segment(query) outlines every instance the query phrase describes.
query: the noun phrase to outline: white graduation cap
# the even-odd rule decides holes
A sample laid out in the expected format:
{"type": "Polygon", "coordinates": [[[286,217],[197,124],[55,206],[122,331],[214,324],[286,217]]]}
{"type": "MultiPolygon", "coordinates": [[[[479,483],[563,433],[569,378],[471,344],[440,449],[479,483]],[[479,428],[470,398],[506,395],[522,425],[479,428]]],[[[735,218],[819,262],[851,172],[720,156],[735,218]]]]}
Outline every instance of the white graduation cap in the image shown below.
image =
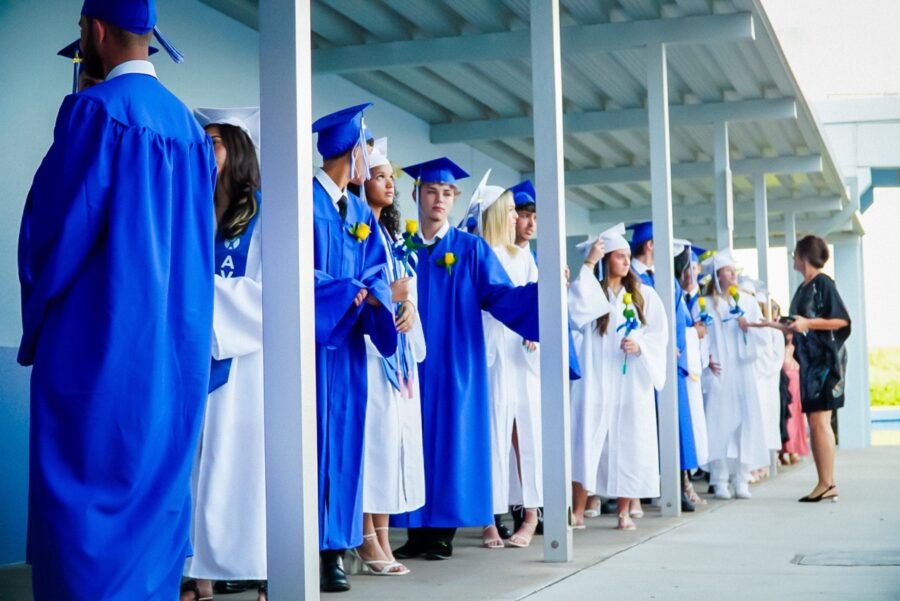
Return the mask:
{"type": "Polygon", "coordinates": [[[712,257],[712,264],[715,272],[725,267],[736,267],[736,262],[729,247],[718,251],[712,257]]]}
{"type": "Polygon", "coordinates": [[[369,159],[368,163],[370,169],[379,166],[386,165],[390,166],[390,162],[387,157],[387,137],[383,137],[375,140],[372,149],[369,154],[369,159]]]}
{"type": "Polygon", "coordinates": [[[237,127],[244,131],[250,138],[256,148],[260,148],[260,107],[237,107],[233,108],[195,108],[194,115],[202,127],[210,125],[225,124],[237,127]]]}
{"type": "Polygon", "coordinates": [[[607,254],[616,251],[626,249],[630,249],[630,244],[625,238],[626,229],[624,223],[620,223],[595,236],[590,236],[586,241],[579,243],[576,247],[586,258],[590,252],[591,247],[596,243],[598,239],[603,239],[605,252],[607,254]]]}
{"type": "Polygon", "coordinates": [[[677,257],[683,253],[685,249],[692,246],[691,242],[685,239],[674,238],[672,243],[673,245],[673,256],[677,257]]]}
{"type": "Polygon", "coordinates": [[[465,216],[458,226],[458,228],[471,233],[481,234],[481,224],[482,216],[503,194],[506,190],[505,188],[487,184],[492,169],[488,169],[475,189],[470,200],[465,216]]]}

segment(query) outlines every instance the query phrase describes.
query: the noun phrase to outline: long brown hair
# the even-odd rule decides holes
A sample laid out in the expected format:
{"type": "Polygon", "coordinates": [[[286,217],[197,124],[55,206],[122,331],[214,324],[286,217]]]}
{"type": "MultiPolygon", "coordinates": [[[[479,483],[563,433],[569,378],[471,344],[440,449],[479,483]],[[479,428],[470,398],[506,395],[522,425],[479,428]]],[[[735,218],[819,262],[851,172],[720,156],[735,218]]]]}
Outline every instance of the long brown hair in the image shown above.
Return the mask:
{"type": "Polygon", "coordinates": [[[258,210],[256,194],[260,186],[260,175],[258,159],[251,139],[243,130],[236,126],[225,124],[216,124],[219,130],[219,134],[227,152],[227,158],[218,179],[215,192],[217,199],[227,199],[227,208],[223,214],[218,229],[218,235],[223,239],[230,239],[243,234],[258,210]]]}
{"type": "MultiPolygon", "coordinates": [[[[632,302],[636,311],[638,320],[644,325],[646,325],[646,320],[644,314],[644,300],[641,290],[641,281],[633,270],[629,270],[626,276],[622,278],[623,288],[632,295],[632,302]]],[[[608,259],[609,255],[606,255],[601,262],[604,275],[600,282],[604,293],[608,296],[608,276],[609,272],[608,259]]],[[[611,313],[608,313],[597,319],[597,329],[600,335],[606,335],[611,317],[611,313]]]]}

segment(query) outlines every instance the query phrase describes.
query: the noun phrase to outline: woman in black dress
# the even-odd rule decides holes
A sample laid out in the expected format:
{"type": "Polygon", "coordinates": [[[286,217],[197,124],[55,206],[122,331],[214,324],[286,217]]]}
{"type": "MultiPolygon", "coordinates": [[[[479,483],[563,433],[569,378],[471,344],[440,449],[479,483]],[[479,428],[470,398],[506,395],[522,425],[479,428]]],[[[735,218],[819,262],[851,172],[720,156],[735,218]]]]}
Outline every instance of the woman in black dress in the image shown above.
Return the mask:
{"type": "Polygon", "coordinates": [[[794,333],[795,357],[800,366],[800,385],[802,409],[809,419],[813,454],[818,474],[818,483],[809,495],[798,500],[801,502],[815,502],[838,499],[838,492],[834,479],[835,440],[832,428],[832,412],[843,406],[846,365],[846,351],[844,344],[851,332],[850,317],[832,279],[821,271],[829,258],[829,250],[826,241],[816,236],[806,236],[798,242],[793,253],[793,269],[803,275],[803,282],[794,295],[786,322],[781,328],[794,333]]]}

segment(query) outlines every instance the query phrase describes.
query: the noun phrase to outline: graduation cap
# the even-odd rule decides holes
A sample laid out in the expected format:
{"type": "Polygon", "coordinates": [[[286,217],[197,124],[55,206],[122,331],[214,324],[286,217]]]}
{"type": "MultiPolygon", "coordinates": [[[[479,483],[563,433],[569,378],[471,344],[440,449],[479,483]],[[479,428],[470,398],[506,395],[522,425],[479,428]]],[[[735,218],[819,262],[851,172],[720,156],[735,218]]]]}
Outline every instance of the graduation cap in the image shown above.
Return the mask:
{"type": "Polygon", "coordinates": [[[625,228],[632,231],[631,245],[632,249],[645,242],[653,239],[653,232],[652,221],[646,221],[629,225],[625,228]]]}
{"type": "Polygon", "coordinates": [[[132,33],[143,35],[152,32],[159,43],[167,52],[175,63],[182,63],[184,59],[183,55],[166,39],[156,25],[157,19],[156,0],[85,0],[81,12],[83,16],[105,21],[132,33]]]}
{"type": "Polygon", "coordinates": [[[623,223],[619,223],[596,236],[591,236],[585,241],[579,244],[575,247],[587,258],[592,246],[596,243],[598,239],[602,239],[604,243],[604,250],[607,255],[613,252],[621,250],[629,249],[629,244],[625,237],[626,228],[623,223]]]}
{"type": "Polygon", "coordinates": [[[509,191],[513,193],[516,209],[524,208],[528,205],[536,205],[536,192],[531,180],[526,180],[510,188],[509,191]]]}
{"type": "Polygon", "coordinates": [[[490,185],[487,183],[492,169],[488,169],[471,197],[465,216],[458,226],[459,229],[480,235],[482,232],[482,219],[484,212],[488,210],[507,190],[499,186],[490,185]]]}
{"type": "Polygon", "coordinates": [[[369,165],[370,169],[374,167],[386,165],[390,166],[391,164],[387,156],[387,149],[388,137],[382,137],[374,140],[372,149],[369,154],[369,165]]]}
{"type": "Polygon", "coordinates": [[[443,157],[403,168],[403,171],[409,175],[415,180],[414,184],[417,204],[419,199],[419,190],[421,185],[429,183],[448,184],[454,185],[459,180],[470,177],[468,173],[448,158],[443,157]]]}
{"type": "Polygon", "coordinates": [[[194,114],[200,124],[204,128],[209,125],[223,124],[237,127],[247,134],[256,148],[260,148],[260,112],[259,107],[242,107],[238,108],[196,108],[194,114]]]}
{"type": "Polygon", "coordinates": [[[691,261],[697,263],[701,263],[701,256],[706,255],[708,251],[706,249],[699,247],[695,245],[692,245],[691,257],[691,261]]]}
{"type": "Polygon", "coordinates": [[[363,112],[370,107],[373,103],[364,103],[337,111],[319,118],[312,124],[312,132],[318,133],[317,148],[322,157],[327,160],[341,155],[359,145],[365,145],[365,126],[363,118],[363,112]]]}

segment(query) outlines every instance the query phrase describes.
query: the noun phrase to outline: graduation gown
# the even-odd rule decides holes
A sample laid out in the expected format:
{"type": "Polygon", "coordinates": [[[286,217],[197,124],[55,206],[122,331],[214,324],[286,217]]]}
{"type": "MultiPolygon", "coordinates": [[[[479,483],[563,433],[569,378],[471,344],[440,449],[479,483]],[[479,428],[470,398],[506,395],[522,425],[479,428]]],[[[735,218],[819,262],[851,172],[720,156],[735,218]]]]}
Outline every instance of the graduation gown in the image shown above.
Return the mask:
{"type": "MultiPolygon", "coordinates": [[[[730,313],[731,303],[722,298],[709,297],[706,303],[707,311],[712,318],[709,330],[709,356],[721,367],[721,374],[715,375],[708,368],[705,375],[707,424],[709,441],[709,461],[729,460],[737,460],[745,471],[769,466],[769,456],[765,441],[755,362],[765,338],[760,328],[749,328],[745,336],[739,327],[737,318],[730,313]]],[[[740,298],[740,306],[745,312],[746,319],[752,323],[760,320],[761,314],[755,299],[743,294],[740,298]]]]}
{"type": "Polygon", "coordinates": [[[784,336],[780,331],[773,328],[761,328],[761,342],[756,364],[758,376],[759,394],[766,447],[770,450],[780,450],[782,446],[781,433],[781,374],[785,353],[784,336]]]}
{"type": "Polygon", "coordinates": [[[708,365],[708,355],[702,353],[701,341],[695,328],[691,327],[685,330],[687,377],[685,381],[688,395],[692,430],[698,467],[707,464],[709,456],[708,451],[708,438],[701,380],[703,371],[708,365]]]}
{"type": "Polygon", "coordinates": [[[579,355],[584,377],[572,385],[571,397],[572,419],[572,466],[573,480],[580,483],[589,493],[609,497],[643,498],[659,496],[659,467],[655,394],[664,384],[667,337],[667,324],[661,301],[652,288],[643,284],[640,289],[645,301],[644,314],[647,322],[629,336],[640,345],[641,355],[628,355],[627,370],[623,375],[623,365],[626,355],[619,349],[625,330],[616,330],[624,321],[624,289],[615,297],[609,292],[608,307],[612,312],[606,335],[598,333],[595,315],[602,310],[585,304],[586,294],[575,294],[573,289],[587,286],[601,287],[590,270],[583,266],[578,280],[570,289],[569,306],[576,326],[581,332],[579,355]]]}
{"type": "Polygon", "coordinates": [[[428,527],[449,528],[493,524],[491,463],[490,403],[484,330],[480,311],[487,311],[526,340],[538,341],[538,304],[536,283],[514,287],[499,260],[484,240],[451,227],[445,236],[431,248],[418,250],[418,281],[419,307],[429,351],[426,359],[420,365],[426,496],[425,506],[416,511],[395,516],[391,523],[401,527],[428,527]],[[457,261],[450,272],[436,263],[452,252],[457,261]]]}
{"type": "Polygon", "coordinates": [[[192,531],[194,554],[187,562],[185,575],[194,578],[217,580],[264,580],[266,576],[266,515],[265,498],[264,391],[263,373],[261,228],[258,222],[250,237],[245,273],[238,277],[222,277],[227,271],[217,265],[212,341],[212,358],[218,360],[231,359],[228,382],[209,394],[193,476],[194,512],[192,531]]]}
{"type": "MultiPolygon", "coordinates": [[[[425,500],[424,467],[422,452],[422,432],[418,362],[425,359],[426,351],[423,328],[417,309],[414,327],[407,334],[413,358],[412,381],[409,389],[398,390],[387,377],[383,358],[370,337],[366,336],[368,395],[366,411],[363,488],[363,509],[365,513],[382,514],[394,514],[411,511],[422,506],[425,500]]],[[[387,264],[389,282],[406,276],[404,267],[391,259],[387,264]]],[[[415,274],[411,272],[410,301],[418,306],[415,274]]],[[[382,239],[386,252],[390,252],[387,234],[382,231],[382,239]]]]}
{"type": "Polygon", "coordinates": [[[329,195],[315,178],[313,184],[316,317],[316,343],[318,484],[320,549],[325,550],[342,550],[362,545],[362,469],[367,393],[367,362],[364,335],[368,334],[378,351],[390,357],[395,351],[397,339],[389,287],[385,273],[387,257],[379,228],[369,207],[349,191],[346,218],[342,220],[329,195]],[[382,303],[377,308],[366,302],[355,308],[352,300],[364,288],[382,303]],[[361,242],[348,230],[359,223],[368,224],[371,234],[361,242]]]}
{"type": "MultiPolygon", "coordinates": [[[[528,352],[523,345],[523,338],[508,328],[488,312],[483,312],[491,404],[491,422],[492,442],[491,447],[494,514],[503,514],[509,509],[511,491],[515,490],[518,503],[531,507],[542,506],[541,418],[540,393],[540,366],[539,351],[528,352]],[[515,422],[518,436],[522,475],[520,480],[512,442],[512,433],[515,422]]],[[[521,250],[512,255],[505,245],[493,249],[513,284],[518,286],[537,281],[537,268],[531,253],[521,250]]]]}
{"type": "Polygon", "coordinates": [[[676,278],[674,283],[676,332],[676,346],[679,353],[677,359],[678,392],[679,438],[680,465],[682,470],[696,469],[699,465],[694,434],[694,429],[691,406],[688,389],[689,371],[688,367],[687,330],[692,329],[693,321],[684,298],[683,290],[676,278]]]}
{"type": "Polygon", "coordinates": [[[17,360],[31,366],[30,477],[27,550],[36,600],[164,600],[176,599],[185,558],[190,552],[190,474],[209,383],[213,293],[213,259],[215,162],[211,143],[188,109],[150,74],[126,73],[65,99],[57,117],[53,143],[36,173],[25,208],[19,242],[19,272],[22,289],[23,335],[17,360]]]}

